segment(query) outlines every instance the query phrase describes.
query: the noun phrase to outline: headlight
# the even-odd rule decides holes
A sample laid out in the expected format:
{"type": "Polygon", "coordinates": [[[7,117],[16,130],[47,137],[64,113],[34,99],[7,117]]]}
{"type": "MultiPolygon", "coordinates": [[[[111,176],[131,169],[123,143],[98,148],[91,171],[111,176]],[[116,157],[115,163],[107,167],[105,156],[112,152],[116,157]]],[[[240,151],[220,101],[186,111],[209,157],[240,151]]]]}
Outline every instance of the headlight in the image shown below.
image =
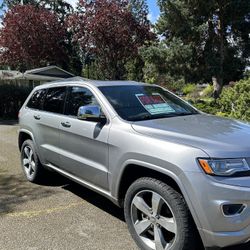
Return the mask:
{"type": "Polygon", "coordinates": [[[245,159],[198,159],[200,165],[205,172],[206,173],[211,175],[224,176],[231,176],[238,173],[242,173],[248,171],[250,171],[250,169],[249,165],[245,159]]]}

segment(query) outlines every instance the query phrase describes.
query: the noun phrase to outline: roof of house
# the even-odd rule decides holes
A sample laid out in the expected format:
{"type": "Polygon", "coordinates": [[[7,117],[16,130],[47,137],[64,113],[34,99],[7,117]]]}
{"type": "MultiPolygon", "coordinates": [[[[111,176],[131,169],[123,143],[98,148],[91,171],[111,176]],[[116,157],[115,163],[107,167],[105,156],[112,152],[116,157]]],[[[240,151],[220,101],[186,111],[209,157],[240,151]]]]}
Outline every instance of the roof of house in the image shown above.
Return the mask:
{"type": "Polygon", "coordinates": [[[53,66],[50,66],[28,70],[23,74],[26,75],[34,75],[49,76],[59,78],[70,78],[75,76],[71,73],[56,66],[52,65],[53,66]]]}
{"type": "Polygon", "coordinates": [[[30,70],[28,70],[23,73],[19,72],[20,71],[6,70],[0,70],[0,79],[5,80],[21,80],[23,79],[28,80],[47,81],[53,81],[65,79],[74,77],[75,76],[71,73],[66,71],[56,66],[47,66],[49,67],[38,68],[30,70]]]}

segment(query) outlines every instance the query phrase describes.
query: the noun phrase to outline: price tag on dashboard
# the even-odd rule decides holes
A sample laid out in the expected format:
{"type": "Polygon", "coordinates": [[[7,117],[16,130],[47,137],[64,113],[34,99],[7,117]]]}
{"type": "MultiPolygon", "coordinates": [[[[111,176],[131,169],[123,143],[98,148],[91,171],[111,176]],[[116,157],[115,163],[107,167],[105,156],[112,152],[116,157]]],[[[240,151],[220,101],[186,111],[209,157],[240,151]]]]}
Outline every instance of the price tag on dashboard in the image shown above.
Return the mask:
{"type": "Polygon", "coordinates": [[[154,94],[149,95],[141,94],[136,94],[137,99],[138,99],[143,106],[150,114],[154,115],[158,114],[162,114],[175,113],[175,111],[163,98],[160,94],[156,93],[154,94]]]}

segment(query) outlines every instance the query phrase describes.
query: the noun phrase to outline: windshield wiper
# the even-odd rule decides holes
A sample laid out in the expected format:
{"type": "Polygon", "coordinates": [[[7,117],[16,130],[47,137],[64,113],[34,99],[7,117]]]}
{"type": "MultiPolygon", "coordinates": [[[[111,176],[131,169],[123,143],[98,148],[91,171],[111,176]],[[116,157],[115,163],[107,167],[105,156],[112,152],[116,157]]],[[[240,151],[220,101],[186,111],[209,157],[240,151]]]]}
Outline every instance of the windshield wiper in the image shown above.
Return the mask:
{"type": "Polygon", "coordinates": [[[174,116],[182,116],[195,115],[199,113],[189,113],[184,112],[180,113],[175,113],[174,116]]]}
{"type": "Polygon", "coordinates": [[[195,115],[199,113],[189,113],[183,112],[181,113],[173,113],[157,115],[143,114],[136,115],[129,118],[130,121],[141,121],[146,120],[168,118],[182,116],[195,115]]]}
{"type": "Polygon", "coordinates": [[[171,114],[164,114],[156,115],[146,114],[142,114],[131,117],[130,118],[129,120],[134,121],[140,121],[147,120],[160,119],[164,118],[171,117],[175,116],[174,113],[169,113],[171,114]]]}
{"type": "Polygon", "coordinates": [[[137,115],[129,117],[129,120],[132,121],[139,121],[152,119],[152,115],[148,114],[140,114],[138,115],[137,115]]]}

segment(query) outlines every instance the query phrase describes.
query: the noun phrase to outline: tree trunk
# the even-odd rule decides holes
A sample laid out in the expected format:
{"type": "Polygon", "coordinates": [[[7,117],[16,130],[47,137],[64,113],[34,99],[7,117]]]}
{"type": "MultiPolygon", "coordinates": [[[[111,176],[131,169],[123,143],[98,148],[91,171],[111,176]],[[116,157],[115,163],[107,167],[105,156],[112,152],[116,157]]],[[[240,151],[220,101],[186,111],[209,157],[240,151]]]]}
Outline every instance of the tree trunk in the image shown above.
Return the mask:
{"type": "Polygon", "coordinates": [[[212,77],[213,88],[214,88],[213,96],[215,99],[219,98],[220,95],[222,91],[223,85],[223,78],[219,77],[214,77],[216,76],[212,77]]]}
{"type": "Polygon", "coordinates": [[[219,98],[220,95],[223,87],[224,81],[224,62],[225,58],[224,39],[224,15],[223,6],[220,1],[219,3],[220,7],[219,6],[218,17],[218,26],[219,46],[219,55],[220,57],[219,62],[219,66],[218,75],[214,77],[212,77],[213,87],[214,85],[214,91],[213,95],[215,99],[219,98]]]}

